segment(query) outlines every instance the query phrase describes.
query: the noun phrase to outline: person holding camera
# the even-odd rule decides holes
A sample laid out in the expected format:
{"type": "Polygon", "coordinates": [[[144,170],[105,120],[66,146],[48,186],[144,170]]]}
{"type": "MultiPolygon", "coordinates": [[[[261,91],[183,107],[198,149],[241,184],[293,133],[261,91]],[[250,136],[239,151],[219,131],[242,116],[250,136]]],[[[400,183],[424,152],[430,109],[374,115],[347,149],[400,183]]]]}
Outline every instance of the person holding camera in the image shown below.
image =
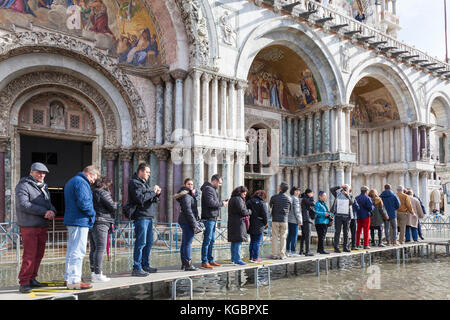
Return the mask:
{"type": "Polygon", "coordinates": [[[341,229],[343,229],[343,252],[351,252],[348,245],[348,235],[351,221],[352,217],[352,207],[354,203],[353,197],[350,193],[350,186],[346,184],[341,186],[337,186],[330,189],[331,194],[335,197],[335,199],[331,208],[331,212],[335,215],[335,225],[334,246],[334,250],[337,254],[341,252],[339,248],[341,229]]]}
{"type": "Polygon", "coordinates": [[[190,178],[185,178],[183,187],[172,197],[179,202],[181,210],[179,215],[178,222],[182,230],[182,238],[180,250],[180,254],[182,265],[180,270],[191,271],[197,271],[196,267],[192,265],[191,256],[191,246],[195,234],[200,232],[203,228],[200,224],[197,203],[197,197],[198,193],[194,187],[194,181],[190,178]]]}

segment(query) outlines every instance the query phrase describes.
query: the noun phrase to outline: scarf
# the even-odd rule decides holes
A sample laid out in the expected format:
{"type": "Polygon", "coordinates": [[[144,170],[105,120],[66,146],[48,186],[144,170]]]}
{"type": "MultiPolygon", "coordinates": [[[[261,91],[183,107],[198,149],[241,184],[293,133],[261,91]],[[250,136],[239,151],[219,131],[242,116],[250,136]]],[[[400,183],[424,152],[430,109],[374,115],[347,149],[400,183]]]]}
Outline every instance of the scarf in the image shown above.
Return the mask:
{"type": "Polygon", "coordinates": [[[35,180],[33,176],[30,175],[32,182],[38,189],[40,189],[44,196],[45,200],[49,200],[50,198],[50,197],[46,189],[46,184],[43,182],[39,182],[35,180]]]}

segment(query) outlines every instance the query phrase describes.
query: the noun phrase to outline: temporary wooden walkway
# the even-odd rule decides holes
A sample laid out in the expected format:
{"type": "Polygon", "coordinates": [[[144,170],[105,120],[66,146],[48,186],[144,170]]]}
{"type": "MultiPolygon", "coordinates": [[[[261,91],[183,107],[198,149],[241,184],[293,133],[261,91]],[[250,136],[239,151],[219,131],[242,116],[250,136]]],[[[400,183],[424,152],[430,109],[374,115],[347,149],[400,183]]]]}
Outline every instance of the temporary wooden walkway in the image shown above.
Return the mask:
{"type": "MultiPolygon", "coordinates": [[[[23,294],[18,291],[18,287],[0,288],[0,300],[25,300],[48,299],[103,299],[113,296],[118,292],[123,297],[127,290],[133,291],[140,286],[152,291],[153,299],[164,298],[170,298],[170,289],[172,293],[172,299],[176,298],[176,290],[177,280],[188,278],[191,279],[196,277],[240,271],[245,271],[257,276],[259,271],[285,265],[287,269],[293,265],[297,266],[306,263],[315,263],[315,272],[318,276],[321,271],[327,273],[331,262],[339,264],[339,259],[348,258],[358,261],[361,267],[372,264],[372,258],[379,253],[386,253],[386,260],[396,257],[398,263],[409,254],[423,257],[430,257],[432,245],[436,254],[436,246],[445,245],[448,257],[450,242],[444,241],[425,241],[417,243],[410,243],[398,246],[376,247],[369,249],[357,250],[347,253],[316,254],[311,257],[292,257],[282,260],[265,259],[259,263],[252,263],[242,266],[232,264],[228,261],[222,261],[222,266],[210,270],[200,268],[196,271],[187,272],[181,271],[179,265],[167,267],[158,268],[158,272],[145,277],[132,277],[130,272],[108,275],[112,279],[105,283],[94,283],[93,288],[86,290],[68,290],[63,284],[63,280],[48,282],[49,287],[36,289],[31,293],[23,294]]],[[[270,282],[270,269],[269,271],[269,284],[270,282]]],[[[256,280],[255,285],[258,285],[258,280],[256,280]]]]}

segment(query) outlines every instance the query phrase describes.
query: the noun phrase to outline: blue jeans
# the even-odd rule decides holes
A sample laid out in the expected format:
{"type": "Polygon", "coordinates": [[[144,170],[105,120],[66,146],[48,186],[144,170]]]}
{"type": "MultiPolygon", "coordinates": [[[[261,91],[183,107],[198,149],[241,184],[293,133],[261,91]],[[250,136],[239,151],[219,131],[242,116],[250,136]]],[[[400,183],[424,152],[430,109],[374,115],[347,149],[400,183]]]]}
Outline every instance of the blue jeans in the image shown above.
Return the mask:
{"type": "Polygon", "coordinates": [[[83,259],[86,253],[86,248],[88,237],[89,227],[67,226],[68,232],[67,249],[66,258],[64,279],[68,284],[72,284],[77,283],[81,281],[83,259]]]}
{"type": "Polygon", "coordinates": [[[286,251],[289,252],[295,252],[296,250],[296,246],[298,235],[298,224],[290,223],[288,223],[288,232],[286,246],[286,251]]]}
{"type": "Polygon", "coordinates": [[[140,270],[144,267],[146,268],[150,267],[149,260],[150,252],[153,242],[152,219],[142,219],[134,221],[135,231],[135,244],[133,258],[133,270],[140,270]]]}
{"type": "Polygon", "coordinates": [[[242,242],[231,242],[231,261],[233,262],[237,262],[242,261],[241,252],[241,246],[242,242]]]}
{"type": "Polygon", "coordinates": [[[414,241],[418,241],[418,229],[410,226],[406,226],[405,239],[405,241],[410,241],[411,239],[411,234],[412,232],[412,237],[414,241]]]}
{"type": "Polygon", "coordinates": [[[212,252],[215,239],[216,221],[214,220],[208,220],[204,223],[205,227],[204,234],[201,252],[201,256],[202,264],[214,262],[214,259],[212,255],[212,252]]]}
{"type": "Polygon", "coordinates": [[[256,260],[259,256],[259,251],[261,242],[263,238],[263,234],[253,235],[251,233],[250,238],[251,240],[249,246],[249,258],[253,260],[256,260]]]}
{"type": "Polygon", "coordinates": [[[180,224],[180,226],[182,230],[182,238],[180,250],[180,255],[182,260],[185,261],[190,261],[191,259],[191,247],[194,236],[194,233],[192,227],[188,224],[180,224]]]}

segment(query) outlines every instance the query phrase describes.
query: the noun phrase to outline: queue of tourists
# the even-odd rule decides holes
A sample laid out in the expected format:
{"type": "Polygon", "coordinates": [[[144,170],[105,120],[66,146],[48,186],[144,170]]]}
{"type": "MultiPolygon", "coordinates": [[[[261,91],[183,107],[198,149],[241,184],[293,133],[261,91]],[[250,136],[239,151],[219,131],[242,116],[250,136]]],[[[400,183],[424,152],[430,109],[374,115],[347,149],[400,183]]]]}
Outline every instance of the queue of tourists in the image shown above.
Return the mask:
{"type": "MultiPolygon", "coordinates": [[[[191,248],[195,234],[203,233],[201,252],[201,268],[212,269],[221,266],[213,256],[216,226],[222,207],[228,207],[227,231],[232,263],[238,265],[246,265],[242,258],[241,245],[249,240],[249,262],[261,262],[261,246],[264,235],[269,226],[269,211],[271,216],[272,250],[271,259],[285,259],[292,256],[313,256],[311,241],[313,224],[317,235],[317,254],[328,254],[324,244],[329,227],[334,225],[334,252],[340,253],[341,230],[343,234],[342,251],[347,252],[359,249],[368,249],[372,246],[398,245],[413,240],[423,239],[419,222],[426,213],[421,201],[412,190],[398,185],[396,194],[388,183],[379,196],[377,190],[362,186],[358,196],[354,197],[350,185],[332,187],[329,191],[335,199],[328,208],[327,191],[319,191],[317,202],[311,189],[302,190],[295,186],[291,187],[285,182],[280,183],[277,194],[268,199],[265,190],[258,190],[250,196],[245,185],[234,189],[229,199],[220,201],[218,191],[222,184],[222,176],[215,174],[200,187],[201,195],[200,199],[193,179],[186,178],[181,188],[173,197],[179,204],[181,209],[178,222],[182,231],[182,238],[180,250],[181,269],[187,271],[197,271],[191,260],[191,248]],[[300,250],[295,251],[300,230],[300,250]]],[[[112,180],[101,176],[99,170],[93,166],[88,166],[67,182],[64,188],[65,209],[64,224],[68,230],[64,282],[68,289],[90,289],[92,284],[82,281],[82,266],[88,239],[90,243],[89,259],[91,271],[91,282],[106,282],[111,279],[102,274],[102,261],[107,245],[108,234],[112,229],[120,203],[114,201],[110,191],[112,180]]],[[[21,179],[15,189],[16,201],[16,210],[23,246],[22,264],[19,274],[20,293],[30,293],[32,288],[48,286],[36,280],[40,264],[45,252],[48,221],[55,218],[56,210],[51,202],[49,190],[44,180],[49,171],[43,163],[32,163],[29,175],[21,179]]],[[[155,210],[151,208],[158,203],[161,192],[159,185],[150,186],[149,180],[151,169],[149,164],[141,163],[128,183],[128,202],[123,208],[124,215],[134,222],[135,235],[132,276],[143,277],[158,271],[150,265],[150,254],[153,242],[153,222],[155,210]]]]}

